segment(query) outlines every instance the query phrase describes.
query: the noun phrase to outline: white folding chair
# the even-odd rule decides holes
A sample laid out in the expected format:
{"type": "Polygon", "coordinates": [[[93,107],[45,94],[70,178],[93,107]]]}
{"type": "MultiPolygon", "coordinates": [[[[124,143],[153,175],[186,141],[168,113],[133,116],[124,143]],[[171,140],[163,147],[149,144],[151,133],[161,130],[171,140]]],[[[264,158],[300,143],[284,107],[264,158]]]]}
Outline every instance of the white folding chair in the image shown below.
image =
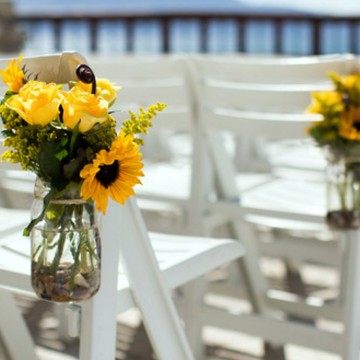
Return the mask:
{"type": "MultiPolygon", "coordinates": [[[[157,358],[164,360],[177,360],[194,359],[189,343],[196,353],[196,358],[201,359],[200,332],[201,323],[197,323],[195,331],[191,328],[192,324],[185,322],[185,330],[189,329],[195,338],[187,340],[183,327],[171,297],[171,290],[188,282],[196,281],[209,271],[242,256],[244,249],[238,241],[168,235],[153,233],[149,236],[135,201],[130,199],[125,207],[111,203],[103,220],[102,277],[100,291],[95,297],[88,301],[74,305],[81,315],[80,339],[80,360],[114,359],[116,339],[116,315],[134,306],[139,307],[157,358]]],[[[29,215],[28,211],[2,208],[0,212],[0,300],[4,306],[0,306],[1,336],[11,357],[15,359],[37,359],[31,337],[14,303],[13,294],[18,292],[32,294],[30,283],[30,245],[21,235],[21,229],[28,221],[29,215]]],[[[27,67],[35,72],[38,64],[42,64],[38,75],[45,68],[51,75],[45,79],[65,83],[72,79],[72,71],[78,63],[85,61],[80,55],[68,53],[54,56],[26,59],[27,67]]],[[[2,69],[4,63],[0,62],[2,69]]]]}
{"type": "MultiPolygon", "coordinates": [[[[359,235],[358,231],[330,234],[324,225],[325,207],[325,185],[321,178],[301,177],[305,172],[297,172],[297,178],[284,176],[275,171],[259,182],[244,186],[241,182],[246,176],[246,172],[238,173],[234,158],[234,152],[229,152],[223,134],[230,133],[256,140],[260,137],[271,140],[300,139],[306,136],[306,128],[315,118],[303,112],[310,101],[310,92],[330,87],[326,78],[328,70],[343,74],[358,70],[358,62],[353,55],[330,56],[291,58],[253,59],[237,57],[199,57],[195,59],[193,77],[197,76],[198,94],[200,100],[199,121],[203,136],[207,141],[216,186],[203,211],[206,225],[209,229],[228,222],[235,237],[242,240],[246,248],[246,255],[243,260],[244,268],[253,309],[259,314],[236,318],[216,319],[226,328],[256,335],[279,344],[291,343],[337,353],[347,360],[358,358],[360,336],[356,317],[359,311],[357,303],[359,288],[359,280],[356,275],[358,260],[347,261],[350,251],[353,257],[358,256],[355,240],[359,235]],[[339,267],[341,274],[340,298],[330,304],[317,299],[316,306],[312,297],[303,299],[295,294],[287,294],[269,289],[259,265],[262,253],[299,262],[310,261],[339,267]],[[317,320],[323,318],[341,321],[345,329],[336,334],[313,327],[274,319],[266,315],[280,310],[284,313],[317,320]],[[268,229],[266,243],[259,240],[259,227],[268,229]],[[320,241],[314,234],[325,234],[332,241],[320,241]],[[208,213],[212,214],[211,221],[205,219],[208,213]],[[296,241],[291,237],[295,233],[299,234],[296,241]],[[280,239],[279,234],[287,235],[280,239]]],[[[216,318],[217,313],[209,309],[208,318],[216,318]]]]}
{"type": "MultiPolygon", "coordinates": [[[[147,170],[146,175],[142,180],[143,185],[137,189],[139,205],[145,215],[148,226],[151,230],[178,233],[186,233],[193,234],[197,232],[196,227],[200,223],[196,218],[197,199],[193,192],[193,186],[199,165],[196,157],[198,144],[194,141],[196,101],[188,68],[188,57],[175,55],[150,55],[146,56],[131,56],[103,57],[99,56],[91,58],[92,67],[97,76],[110,78],[118,85],[124,86],[122,90],[118,92],[118,106],[124,109],[136,110],[141,106],[146,107],[160,100],[169,106],[154,119],[150,134],[146,136],[145,145],[143,150],[145,166],[147,170]]],[[[116,107],[114,115],[121,121],[129,115],[125,111],[116,112],[116,107]]]]}

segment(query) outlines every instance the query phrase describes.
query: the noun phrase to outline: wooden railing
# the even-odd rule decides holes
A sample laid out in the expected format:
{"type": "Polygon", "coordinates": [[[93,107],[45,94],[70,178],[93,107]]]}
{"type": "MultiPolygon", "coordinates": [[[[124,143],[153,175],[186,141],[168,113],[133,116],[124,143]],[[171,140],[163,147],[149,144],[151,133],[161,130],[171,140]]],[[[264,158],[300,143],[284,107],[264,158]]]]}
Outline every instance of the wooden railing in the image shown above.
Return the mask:
{"type": "Polygon", "coordinates": [[[208,52],[209,23],[214,20],[230,20],[235,22],[237,27],[237,46],[236,50],[239,52],[247,52],[248,46],[246,40],[247,24],[252,21],[269,22],[272,24],[274,37],[273,42],[274,46],[272,52],[276,54],[280,54],[284,53],[284,24],[304,22],[309,25],[309,38],[310,46],[307,54],[320,54],[323,34],[322,29],[324,24],[335,23],[342,23],[346,25],[348,29],[347,33],[348,37],[347,41],[348,45],[347,52],[360,53],[359,35],[360,33],[360,16],[346,17],[313,16],[309,16],[294,14],[254,14],[203,13],[193,14],[184,13],[168,14],[122,14],[98,13],[90,15],[77,14],[59,15],[53,14],[31,15],[16,15],[16,21],[23,23],[30,23],[32,24],[47,21],[53,23],[53,41],[55,50],[62,50],[62,32],[63,26],[66,21],[84,21],[89,24],[90,50],[95,53],[99,50],[98,34],[99,24],[105,21],[118,21],[125,24],[126,34],[126,43],[125,50],[130,53],[134,51],[134,28],[138,20],[147,21],[154,20],[158,21],[161,27],[161,52],[166,53],[171,51],[170,43],[171,43],[170,29],[171,25],[174,20],[194,20],[198,21],[200,28],[200,42],[199,51],[204,53],[208,52]]]}

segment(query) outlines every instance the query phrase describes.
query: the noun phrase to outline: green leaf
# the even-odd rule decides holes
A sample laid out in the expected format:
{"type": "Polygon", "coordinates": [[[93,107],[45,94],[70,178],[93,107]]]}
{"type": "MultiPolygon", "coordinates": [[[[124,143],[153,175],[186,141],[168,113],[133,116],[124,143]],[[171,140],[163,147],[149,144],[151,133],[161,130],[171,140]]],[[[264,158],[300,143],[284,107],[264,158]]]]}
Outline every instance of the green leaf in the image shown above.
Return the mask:
{"type": "Polygon", "coordinates": [[[45,175],[46,179],[54,179],[61,176],[61,171],[62,167],[61,161],[55,155],[60,152],[57,144],[52,142],[44,142],[41,147],[38,159],[39,163],[40,173],[45,175]]]}
{"type": "Polygon", "coordinates": [[[55,154],[55,157],[59,160],[61,161],[62,160],[68,156],[68,151],[65,149],[64,149],[59,152],[55,154]]]}

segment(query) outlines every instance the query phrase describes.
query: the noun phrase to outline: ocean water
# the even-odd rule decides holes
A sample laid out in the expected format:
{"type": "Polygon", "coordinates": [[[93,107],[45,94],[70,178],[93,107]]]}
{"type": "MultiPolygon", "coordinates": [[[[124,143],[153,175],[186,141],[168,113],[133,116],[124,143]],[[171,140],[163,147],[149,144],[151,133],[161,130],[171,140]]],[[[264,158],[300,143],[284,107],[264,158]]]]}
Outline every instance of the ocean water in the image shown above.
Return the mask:
{"type": "MultiPolygon", "coordinates": [[[[196,20],[190,21],[174,20],[171,25],[170,34],[170,52],[175,53],[192,53],[200,51],[200,26],[196,20]]],[[[237,41],[238,31],[236,23],[232,21],[213,21],[209,26],[207,47],[209,53],[237,53],[237,41]]],[[[27,54],[41,53],[54,51],[53,30],[51,23],[46,22],[38,24],[23,24],[22,28],[26,36],[23,52],[27,54]]],[[[270,22],[253,22],[247,24],[245,39],[245,51],[249,53],[272,53],[274,48],[274,29],[270,22]]],[[[309,24],[305,23],[286,23],[283,34],[283,52],[287,54],[298,55],[311,53],[311,29],[309,24]]],[[[126,52],[126,33],[124,23],[105,22],[100,25],[98,33],[98,51],[102,54],[121,54],[126,52]]],[[[161,26],[156,20],[144,22],[140,21],[136,23],[134,34],[134,53],[161,53],[161,26]]],[[[350,52],[350,30],[346,24],[329,24],[323,26],[322,30],[321,53],[339,53],[350,52]]],[[[61,38],[62,50],[76,50],[85,54],[90,52],[90,29],[86,22],[69,22],[64,24],[61,38]]],[[[360,34],[360,28],[356,30],[360,34]]],[[[356,48],[360,48],[359,43],[356,48]]]]}
{"type": "MultiPolygon", "coordinates": [[[[200,51],[200,24],[197,20],[185,21],[175,20],[171,23],[170,32],[170,52],[175,53],[195,53],[200,51]]],[[[208,53],[233,53],[237,52],[238,31],[237,24],[233,21],[212,21],[209,26],[208,53]]],[[[275,44],[274,28],[270,22],[249,21],[246,25],[245,40],[245,51],[249,53],[264,54],[273,53],[275,44]]],[[[289,22],[284,24],[283,39],[283,50],[284,54],[301,55],[309,54],[311,50],[311,25],[305,21],[295,23],[289,22]]],[[[20,24],[26,36],[25,46],[23,50],[24,54],[34,54],[54,51],[53,28],[50,21],[36,24],[20,24]]],[[[120,22],[104,22],[100,24],[98,35],[98,52],[102,54],[121,54],[126,52],[126,33],[124,24],[120,22]]],[[[350,29],[346,23],[324,23],[321,29],[321,53],[339,53],[350,52],[350,29]]],[[[136,22],[134,34],[134,53],[161,53],[161,27],[159,21],[140,21],[136,22]]],[[[76,50],[86,54],[90,52],[90,32],[89,25],[85,22],[67,22],[63,25],[61,38],[62,50],[76,50]]],[[[360,40],[360,25],[356,30],[358,34],[356,38],[360,40]]],[[[357,43],[357,53],[360,48],[360,43],[357,43]]]]}
{"type": "MultiPolygon", "coordinates": [[[[235,0],[88,0],[12,0],[13,8],[19,14],[74,13],[123,12],[160,14],[166,12],[177,12],[194,13],[198,12],[253,13],[299,13],[291,1],[283,2],[276,7],[271,2],[267,5],[257,6],[251,5],[251,1],[235,0]]],[[[171,22],[170,31],[170,51],[176,53],[200,52],[200,25],[198,21],[182,21],[176,20],[171,22]]],[[[238,28],[234,21],[212,21],[209,27],[208,51],[212,53],[232,53],[237,51],[238,28]]],[[[249,21],[246,25],[245,42],[245,51],[251,53],[273,53],[275,44],[274,37],[275,30],[270,22],[249,21]]],[[[307,22],[292,22],[288,21],[284,23],[283,42],[283,53],[288,54],[308,54],[311,50],[311,24],[307,22]]],[[[337,22],[326,22],[321,29],[321,53],[347,52],[351,50],[349,26],[345,23],[337,22]]],[[[24,52],[29,53],[40,53],[54,51],[53,30],[51,23],[44,22],[36,24],[22,24],[26,37],[24,52]]],[[[156,20],[147,22],[139,21],[135,24],[134,53],[157,53],[161,51],[161,26],[156,20]]],[[[98,47],[100,53],[118,54],[126,52],[125,26],[120,22],[103,22],[100,27],[98,37],[98,47]]],[[[90,30],[87,23],[68,22],[64,25],[62,33],[62,50],[76,50],[85,53],[90,52],[90,30]]],[[[360,24],[355,30],[357,37],[356,52],[360,53],[360,24]]],[[[316,7],[309,7],[308,11],[316,14],[316,7]]]]}

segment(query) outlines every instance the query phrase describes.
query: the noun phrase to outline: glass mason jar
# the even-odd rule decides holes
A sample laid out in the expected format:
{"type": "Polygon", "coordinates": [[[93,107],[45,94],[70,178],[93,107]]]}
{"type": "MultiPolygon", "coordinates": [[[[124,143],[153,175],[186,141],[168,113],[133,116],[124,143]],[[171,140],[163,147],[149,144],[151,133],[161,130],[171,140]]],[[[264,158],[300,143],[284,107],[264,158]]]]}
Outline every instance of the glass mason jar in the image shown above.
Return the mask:
{"type": "Polygon", "coordinates": [[[44,199],[51,189],[43,184],[41,180],[36,179],[34,198],[32,208],[32,220],[42,215],[42,220],[35,225],[30,234],[32,255],[31,276],[32,287],[39,298],[57,302],[74,302],[88,299],[95,295],[100,286],[100,267],[101,245],[99,222],[100,217],[93,204],[84,201],[80,196],[78,184],[68,186],[64,191],[51,194],[50,201],[46,200],[44,206],[44,199]]]}
{"type": "Polygon", "coordinates": [[[328,162],[326,174],[327,180],[327,210],[326,221],[330,228],[335,229],[355,229],[360,227],[360,157],[337,153],[330,153],[328,156],[328,162]]]}

